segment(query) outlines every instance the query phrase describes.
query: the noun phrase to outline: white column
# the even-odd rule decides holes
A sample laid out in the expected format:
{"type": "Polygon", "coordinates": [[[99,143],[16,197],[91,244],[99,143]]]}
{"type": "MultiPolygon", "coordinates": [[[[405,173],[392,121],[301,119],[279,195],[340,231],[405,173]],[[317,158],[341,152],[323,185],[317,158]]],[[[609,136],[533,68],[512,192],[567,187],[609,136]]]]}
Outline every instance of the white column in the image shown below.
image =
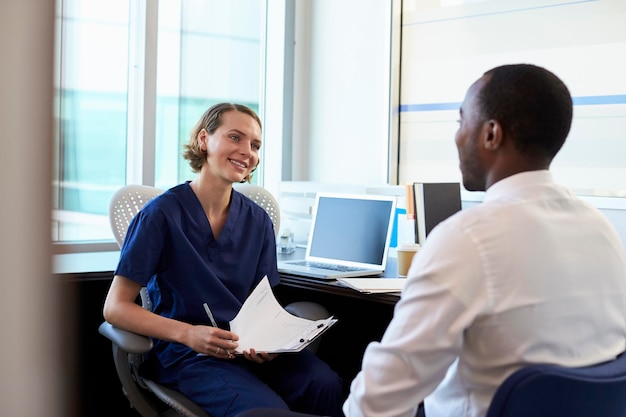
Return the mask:
{"type": "Polygon", "coordinates": [[[62,369],[59,335],[61,331],[60,321],[59,286],[53,279],[50,272],[51,198],[51,166],[53,135],[53,78],[55,2],[47,0],[0,1],[0,140],[0,190],[2,194],[0,214],[0,332],[2,343],[0,358],[0,414],[8,416],[34,417],[72,415],[64,409],[63,400],[68,393],[67,369],[62,369]]]}

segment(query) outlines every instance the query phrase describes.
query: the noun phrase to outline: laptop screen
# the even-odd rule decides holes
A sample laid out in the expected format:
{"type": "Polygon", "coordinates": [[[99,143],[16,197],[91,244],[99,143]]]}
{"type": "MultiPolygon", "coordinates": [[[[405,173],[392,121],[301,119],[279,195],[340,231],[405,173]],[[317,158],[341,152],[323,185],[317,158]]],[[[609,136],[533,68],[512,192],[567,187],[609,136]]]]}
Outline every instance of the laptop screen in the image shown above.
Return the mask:
{"type": "Polygon", "coordinates": [[[331,193],[317,193],[307,251],[307,259],[315,261],[330,261],[347,265],[385,268],[395,212],[396,199],[392,196],[343,194],[331,193]]]}

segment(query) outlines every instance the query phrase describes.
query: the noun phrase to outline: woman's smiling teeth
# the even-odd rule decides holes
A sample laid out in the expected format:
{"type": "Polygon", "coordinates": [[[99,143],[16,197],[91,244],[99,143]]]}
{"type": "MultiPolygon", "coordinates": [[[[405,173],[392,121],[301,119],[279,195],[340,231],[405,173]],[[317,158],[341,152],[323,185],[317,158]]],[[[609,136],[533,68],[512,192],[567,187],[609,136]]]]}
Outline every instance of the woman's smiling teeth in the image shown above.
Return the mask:
{"type": "Polygon", "coordinates": [[[242,162],[234,160],[231,159],[230,162],[238,166],[243,168],[247,168],[248,166],[248,165],[242,162]]]}

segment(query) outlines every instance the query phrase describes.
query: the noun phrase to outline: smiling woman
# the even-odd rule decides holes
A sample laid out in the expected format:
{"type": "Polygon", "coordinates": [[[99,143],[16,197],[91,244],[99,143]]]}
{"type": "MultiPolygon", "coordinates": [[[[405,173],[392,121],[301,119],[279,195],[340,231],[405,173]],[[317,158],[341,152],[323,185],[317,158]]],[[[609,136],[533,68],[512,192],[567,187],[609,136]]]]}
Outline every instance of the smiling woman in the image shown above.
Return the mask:
{"type": "MultiPolygon", "coordinates": [[[[189,160],[192,171],[196,173],[200,171],[205,161],[212,153],[213,148],[220,146],[222,142],[232,142],[232,145],[240,147],[240,151],[247,154],[247,158],[233,158],[229,160],[231,164],[237,164],[242,169],[247,169],[250,164],[255,171],[259,163],[259,152],[262,143],[261,134],[261,122],[257,114],[249,107],[234,103],[221,103],[213,106],[205,112],[192,130],[189,141],[185,146],[183,157],[189,160]],[[217,140],[209,141],[212,136],[218,136],[217,140]],[[241,148],[240,145],[247,148],[241,148]]],[[[247,174],[243,179],[232,179],[231,182],[251,182],[251,175],[247,174]]]]}

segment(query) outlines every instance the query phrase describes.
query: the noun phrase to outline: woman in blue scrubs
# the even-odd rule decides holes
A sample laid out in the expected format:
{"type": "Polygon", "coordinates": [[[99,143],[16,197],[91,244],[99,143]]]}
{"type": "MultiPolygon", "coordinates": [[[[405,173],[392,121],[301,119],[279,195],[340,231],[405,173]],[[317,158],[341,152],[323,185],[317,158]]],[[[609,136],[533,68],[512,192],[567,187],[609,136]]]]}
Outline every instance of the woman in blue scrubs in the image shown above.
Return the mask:
{"type": "Polygon", "coordinates": [[[131,222],[121,251],[120,260],[103,308],[104,318],[114,326],[151,337],[155,343],[140,371],[162,384],[181,392],[205,409],[212,417],[233,416],[247,409],[265,407],[342,417],[341,406],[344,399],[341,378],[308,349],[296,354],[275,355],[251,349],[236,357],[231,353],[237,346],[238,335],[230,331],[228,324],[256,285],[266,274],[272,286],[279,283],[273,225],[265,210],[232,188],[232,183],[248,181],[259,162],[259,151],[262,145],[260,120],[252,109],[238,104],[220,103],[208,109],[193,129],[183,154],[197,176],[192,180],[171,188],[148,203],[131,222]],[[153,306],[152,312],[144,309],[135,302],[142,286],[147,287],[153,306]],[[215,325],[210,320],[204,307],[205,303],[210,307],[215,325]]]}

